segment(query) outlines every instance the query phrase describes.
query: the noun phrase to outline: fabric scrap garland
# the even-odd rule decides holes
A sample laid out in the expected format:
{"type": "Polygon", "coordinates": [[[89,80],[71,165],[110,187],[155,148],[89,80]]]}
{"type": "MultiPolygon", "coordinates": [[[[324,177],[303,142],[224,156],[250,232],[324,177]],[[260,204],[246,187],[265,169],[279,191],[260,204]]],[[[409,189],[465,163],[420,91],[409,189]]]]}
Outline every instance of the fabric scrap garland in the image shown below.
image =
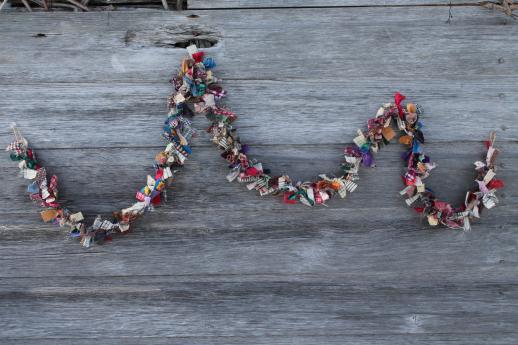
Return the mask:
{"type": "Polygon", "coordinates": [[[375,117],[368,120],[366,132],[358,130],[358,136],[353,139],[355,146],[346,147],[344,151],[345,162],[341,165],[342,174],[336,178],[321,174],[318,180],[294,183],[288,175],[274,176],[259,162],[249,157],[249,147],[241,142],[233,123],[237,118],[236,114],[217,104],[226,94],[212,71],[216,65],[213,58],[207,57],[193,45],[186,48],[190,56],[183,60],[178,74],[170,80],[174,87],[174,92],[170,99],[171,110],[179,115],[190,109],[186,104],[193,105],[195,113],[204,113],[212,123],[207,131],[212,135],[212,141],[224,152],[220,155],[228,161],[230,171],[227,177],[228,182],[236,181],[247,184],[247,189],[258,191],[261,196],[271,194],[282,195],[285,203],[302,203],[309,206],[323,204],[336,194],[343,198],[357,188],[359,166],[374,167],[374,154],[397,137],[393,127],[400,131],[399,142],[408,148],[403,155],[407,170],[403,177],[404,188],[400,193],[407,196],[406,203],[427,218],[429,224],[435,226],[440,224],[452,228],[470,229],[470,218],[479,218],[482,207],[489,209],[497,204],[496,190],[504,186],[503,181],[495,178],[496,172],[495,160],[499,151],[494,147],[495,133],[492,133],[486,143],[487,153],[484,161],[475,162],[476,177],[474,188],[466,193],[464,204],[456,207],[444,201],[438,200],[432,190],[424,185],[424,181],[436,165],[423,153],[424,135],[422,131],[423,125],[419,120],[423,112],[419,105],[412,103],[402,104],[406,97],[396,92],[394,103],[387,103],[380,108],[375,117]]]}
{"type": "Polygon", "coordinates": [[[236,114],[218,104],[226,94],[212,70],[217,66],[213,58],[207,57],[193,45],[186,48],[190,56],[182,61],[180,72],[170,80],[175,90],[168,103],[170,110],[163,128],[163,135],[167,142],[166,148],[155,156],[154,176],[148,175],[146,185],[136,192],[137,203],[114,213],[110,220],[97,216],[92,224],[87,227],[82,212],[72,212],[58,202],[58,178],[53,174],[49,181],[45,167],[39,165],[34,151],[14,123],[12,127],[15,139],[7,148],[13,161],[19,161],[20,172],[23,177],[32,181],[27,189],[31,199],[37,201],[44,209],[41,213],[42,220],[70,228],[70,236],[78,238],[84,247],[111,239],[113,234],[128,232],[132,223],[166,199],[166,187],[172,183],[177,168],[182,167],[192,151],[188,143],[196,133],[186,115],[205,114],[212,123],[207,131],[212,135],[212,141],[224,152],[220,155],[228,161],[230,170],[226,180],[246,183],[249,190],[256,190],[262,195],[282,195],[284,202],[290,204],[300,202],[308,206],[321,205],[336,194],[343,198],[357,188],[359,166],[374,167],[374,154],[396,137],[394,126],[402,133],[398,141],[408,147],[403,156],[407,169],[403,177],[405,187],[400,193],[407,196],[406,203],[427,218],[430,225],[435,226],[440,224],[452,228],[470,229],[470,219],[480,217],[481,209],[494,207],[498,202],[495,191],[504,186],[503,181],[495,178],[496,172],[495,160],[499,151],[494,147],[495,137],[494,132],[486,142],[487,152],[484,161],[475,162],[476,178],[474,188],[467,192],[464,204],[457,207],[436,198],[432,190],[425,186],[423,181],[435,166],[423,152],[424,137],[419,119],[423,110],[414,103],[401,104],[406,97],[396,92],[394,103],[387,103],[380,108],[375,117],[368,120],[366,132],[358,130],[358,136],[353,139],[355,146],[345,147],[340,177],[330,177],[321,173],[318,180],[294,183],[288,175],[274,176],[256,160],[249,157],[249,147],[241,142],[233,123],[237,118],[236,114]]]}
{"type": "Polygon", "coordinates": [[[182,166],[187,158],[193,152],[187,143],[195,133],[190,121],[180,115],[170,114],[167,119],[164,126],[164,138],[168,141],[165,149],[156,155],[154,165],[154,176],[148,175],[146,185],[136,192],[137,202],[129,207],[113,213],[111,219],[103,219],[99,214],[95,219],[92,225],[86,226],[85,219],[82,212],[72,212],[60,204],[58,200],[58,176],[53,175],[48,179],[46,169],[38,163],[34,150],[30,148],[27,140],[22,135],[16,124],[12,124],[15,140],[5,150],[11,151],[10,158],[14,161],[18,161],[21,174],[24,178],[32,180],[27,189],[31,199],[37,201],[44,210],[40,212],[42,219],[46,222],[52,222],[68,228],[71,237],[79,238],[82,245],[87,248],[94,243],[99,243],[112,239],[113,233],[125,233],[130,229],[130,225],[138,219],[146,212],[152,210],[166,199],[166,187],[172,183],[177,168],[182,166]]]}

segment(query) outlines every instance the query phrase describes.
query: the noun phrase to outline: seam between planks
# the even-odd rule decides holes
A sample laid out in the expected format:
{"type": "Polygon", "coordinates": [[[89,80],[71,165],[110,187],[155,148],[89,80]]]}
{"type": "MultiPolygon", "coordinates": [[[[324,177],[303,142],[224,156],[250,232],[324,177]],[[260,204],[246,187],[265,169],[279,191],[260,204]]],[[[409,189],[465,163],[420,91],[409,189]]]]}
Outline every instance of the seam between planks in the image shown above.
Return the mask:
{"type": "MultiPolygon", "coordinates": [[[[403,332],[381,333],[354,333],[314,334],[293,334],[298,337],[310,337],[314,338],[319,337],[345,337],[349,336],[360,337],[385,336],[404,336],[413,337],[421,335],[493,335],[509,335],[518,334],[518,332],[506,331],[495,331],[493,332],[423,332],[413,333],[403,332]]],[[[213,335],[199,336],[195,335],[189,336],[172,336],[168,335],[160,336],[147,336],[143,335],[139,336],[133,336],[109,337],[105,336],[101,337],[88,337],[88,340],[101,339],[185,339],[200,339],[215,338],[236,339],[240,339],[244,337],[249,338],[290,338],[294,335],[281,334],[270,334],[257,336],[248,334],[244,336],[240,335],[213,335]]],[[[48,340],[85,339],[82,337],[3,337],[2,340],[36,340],[34,339],[48,340]]]]}
{"type": "MultiPolygon", "coordinates": [[[[307,272],[302,272],[294,274],[279,273],[273,272],[264,272],[250,273],[243,272],[239,273],[229,273],[169,274],[131,274],[121,275],[113,274],[91,275],[57,275],[51,277],[56,279],[85,278],[97,278],[101,279],[112,278],[124,279],[125,278],[171,278],[224,278],[230,280],[221,280],[215,282],[228,283],[236,282],[232,277],[265,277],[294,278],[298,277],[319,278],[336,278],[341,279],[353,276],[360,276],[363,274],[349,274],[346,272],[321,272],[317,273],[307,272]]],[[[448,286],[463,286],[466,284],[471,284],[468,286],[487,287],[494,287],[502,285],[511,286],[518,285],[518,283],[512,282],[504,282],[496,281],[484,282],[470,281],[463,284],[448,281],[448,286]]],[[[51,256],[33,256],[37,258],[52,257],[58,258],[64,255],[77,256],[96,256],[105,252],[101,252],[81,253],[77,252],[73,253],[69,252],[67,253],[61,253],[51,256]]],[[[1,280],[26,279],[43,279],[48,276],[0,276],[1,280]]],[[[444,280],[433,285],[431,281],[421,281],[421,283],[426,283],[426,287],[444,286],[444,280]]],[[[455,272],[451,270],[445,270],[435,269],[429,271],[434,273],[455,272]]],[[[1,259],[8,261],[19,258],[19,256],[1,259]]],[[[376,285],[381,288],[391,285],[376,285]]],[[[178,281],[176,282],[188,283],[191,281],[178,281]]],[[[282,280],[279,282],[292,282],[289,280],[282,280]]],[[[417,284],[412,286],[423,286],[417,284]]],[[[388,283],[393,282],[391,279],[388,283]]]]}

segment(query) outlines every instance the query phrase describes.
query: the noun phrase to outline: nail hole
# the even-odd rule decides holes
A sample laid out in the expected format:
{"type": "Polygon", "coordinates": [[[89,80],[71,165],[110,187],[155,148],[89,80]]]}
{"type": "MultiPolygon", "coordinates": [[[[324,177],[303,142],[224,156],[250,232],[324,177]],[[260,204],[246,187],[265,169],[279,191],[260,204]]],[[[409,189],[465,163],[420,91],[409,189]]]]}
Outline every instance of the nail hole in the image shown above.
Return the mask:
{"type": "Polygon", "coordinates": [[[199,16],[194,14],[190,14],[192,15],[189,15],[186,17],[192,19],[199,18],[199,16]]]}
{"type": "Polygon", "coordinates": [[[46,34],[42,33],[38,33],[32,36],[35,37],[39,37],[37,38],[42,37],[47,37],[46,34]]]}
{"type": "Polygon", "coordinates": [[[504,57],[503,59],[502,57],[498,59],[498,63],[501,64],[505,62],[504,57]]]}

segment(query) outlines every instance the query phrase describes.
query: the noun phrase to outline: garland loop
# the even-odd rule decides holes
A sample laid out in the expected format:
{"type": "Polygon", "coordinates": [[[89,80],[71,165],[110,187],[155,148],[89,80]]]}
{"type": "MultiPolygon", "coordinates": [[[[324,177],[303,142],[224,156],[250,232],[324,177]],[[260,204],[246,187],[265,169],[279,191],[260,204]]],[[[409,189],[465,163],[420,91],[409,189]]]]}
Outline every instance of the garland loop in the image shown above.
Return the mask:
{"type": "Polygon", "coordinates": [[[336,194],[343,198],[357,189],[360,166],[374,167],[374,155],[397,136],[396,130],[400,132],[399,140],[406,148],[402,156],[407,171],[402,176],[404,187],[400,194],[406,197],[405,203],[427,218],[429,225],[470,230],[470,219],[479,218],[483,208],[492,209],[497,203],[496,190],[504,186],[503,181],[495,178],[496,172],[495,160],[499,152],[495,147],[495,132],[491,133],[489,139],[485,141],[487,151],[483,160],[475,162],[475,180],[473,188],[467,192],[464,203],[458,206],[439,200],[424,181],[436,166],[423,151],[424,136],[420,119],[423,114],[422,107],[413,103],[403,103],[406,97],[396,92],[394,103],[388,103],[380,107],[375,117],[368,120],[366,131],[358,130],[358,134],[353,140],[355,145],[346,147],[340,175],[332,177],[322,173],[315,181],[295,182],[287,175],[274,176],[259,162],[249,156],[249,146],[242,143],[233,124],[237,118],[236,114],[219,104],[226,94],[213,72],[216,64],[214,59],[206,56],[193,45],[186,48],[190,56],[182,60],[180,71],[171,79],[174,91],[168,101],[169,113],[163,127],[163,136],[166,141],[166,147],[155,156],[154,175],[148,175],[146,185],[136,192],[137,201],[129,207],[113,213],[110,220],[97,216],[91,225],[87,226],[82,212],[73,213],[58,202],[58,179],[55,174],[48,180],[46,169],[38,163],[34,151],[14,123],[12,127],[15,139],[7,148],[13,161],[18,161],[22,177],[32,181],[27,189],[31,199],[37,201],[43,209],[41,216],[45,222],[53,222],[69,229],[70,236],[78,238],[83,246],[88,247],[95,242],[100,243],[111,238],[112,234],[127,232],[134,221],[166,200],[166,187],[173,182],[175,174],[192,152],[188,142],[197,134],[187,117],[196,114],[205,114],[212,124],[206,131],[211,134],[213,143],[222,150],[221,156],[229,163],[228,182],[236,181],[246,184],[247,189],[258,191],[260,195],[280,195],[285,203],[292,204],[299,202],[309,206],[322,205],[336,194]]]}

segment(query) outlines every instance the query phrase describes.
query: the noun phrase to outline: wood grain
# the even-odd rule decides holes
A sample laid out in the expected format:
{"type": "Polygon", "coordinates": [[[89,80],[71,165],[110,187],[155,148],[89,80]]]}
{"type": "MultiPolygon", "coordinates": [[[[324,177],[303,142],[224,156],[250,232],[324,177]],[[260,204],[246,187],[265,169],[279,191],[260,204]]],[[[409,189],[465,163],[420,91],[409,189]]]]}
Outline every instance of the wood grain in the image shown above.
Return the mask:
{"type": "MultiPolygon", "coordinates": [[[[285,8],[324,7],[354,7],[361,6],[365,7],[372,6],[449,6],[450,0],[371,0],[359,2],[354,0],[283,0],[279,1],[271,0],[188,0],[188,9],[238,9],[247,8],[251,9],[270,8],[285,8]]],[[[471,4],[476,5],[480,1],[472,0],[455,0],[450,2],[454,5],[467,5],[471,4]]]]}
{"type": "MultiPolygon", "coordinates": [[[[393,101],[393,92],[400,91],[423,106],[425,113],[422,120],[425,125],[425,134],[430,142],[448,142],[456,140],[479,142],[487,136],[490,130],[497,130],[499,140],[518,140],[518,128],[516,122],[507,120],[515,116],[518,105],[518,76],[506,77],[487,77],[469,81],[452,81],[446,78],[423,81],[403,79],[396,81],[386,78],[350,78],[345,81],[299,80],[283,81],[262,80],[251,83],[244,80],[226,80],[225,85],[230,94],[226,101],[239,116],[237,126],[244,142],[255,145],[276,145],[281,144],[302,145],[350,143],[358,128],[363,128],[382,103],[393,101]],[[318,123],[317,131],[327,135],[314,134],[318,123]],[[291,135],[286,135],[286,128],[290,128],[291,135]]],[[[162,83],[66,83],[48,84],[12,85],[5,91],[2,112],[6,115],[0,119],[0,137],[3,142],[9,142],[11,135],[7,129],[10,122],[15,121],[23,128],[29,139],[38,148],[130,147],[157,146],[162,144],[159,134],[166,109],[166,101],[171,89],[167,82],[168,78],[164,76],[162,83]],[[92,122],[100,122],[107,125],[91,131],[92,122]],[[85,132],[89,135],[77,135],[71,141],[70,133],[85,132]],[[71,117],[65,122],[59,121],[64,117],[71,117]],[[30,131],[32,126],[37,127],[39,131],[30,131]]],[[[203,116],[195,118],[196,127],[202,132],[210,123],[203,116]]],[[[208,142],[195,140],[195,145],[208,142]]],[[[176,68],[176,64],[172,64],[171,69],[176,68]]]]}
{"type": "MultiPolygon", "coordinates": [[[[168,192],[168,203],[144,217],[128,235],[86,250],[55,226],[40,222],[37,206],[27,200],[25,183],[8,157],[0,160],[0,326],[0,344],[355,344],[516,344],[518,315],[517,218],[518,130],[515,119],[518,105],[517,24],[499,14],[471,6],[455,6],[453,24],[447,25],[448,6],[382,7],[348,8],[350,1],[304,2],[308,6],[344,6],[339,8],[210,10],[209,6],[250,6],[254,1],[222,2],[190,1],[203,9],[177,13],[143,10],[102,13],[2,13],[0,44],[0,85],[0,142],[9,143],[8,123],[17,121],[49,170],[60,177],[60,194],[70,208],[84,211],[88,219],[131,204],[163,142],[159,135],[170,87],[166,82],[186,52],[173,45],[199,36],[219,40],[208,52],[216,58],[229,95],[227,103],[241,116],[237,122],[243,141],[252,144],[252,153],[275,173],[287,173],[299,180],[337,171],[343,148],[379,106],[399,90],[424,107],[426,150],[439,165],[428,182],[440,197],[458,203],[473,181],[473,162],[483,154],[482,139],[495,129],[502,152],[497,172],[508,184],[499,196],[501,204],[474,224],[471,233],[429,228],[400,198],[401,146],[393,144],[378,154],[376,169],[363,169],[359,189],[345,200],[334,199],[327,207],[288,206],[275,197],[261,198],[240,184],[225,182],[226,165],[204,131],[207,122],[202,116],[192,119],[200,135],[193,143],[194,153],[168,192]]],[[[364,4],[415,4],[409,1],[372,2],[364,4]]],[[[278,5],[297,6],[294,1],[278,5]]]]}

